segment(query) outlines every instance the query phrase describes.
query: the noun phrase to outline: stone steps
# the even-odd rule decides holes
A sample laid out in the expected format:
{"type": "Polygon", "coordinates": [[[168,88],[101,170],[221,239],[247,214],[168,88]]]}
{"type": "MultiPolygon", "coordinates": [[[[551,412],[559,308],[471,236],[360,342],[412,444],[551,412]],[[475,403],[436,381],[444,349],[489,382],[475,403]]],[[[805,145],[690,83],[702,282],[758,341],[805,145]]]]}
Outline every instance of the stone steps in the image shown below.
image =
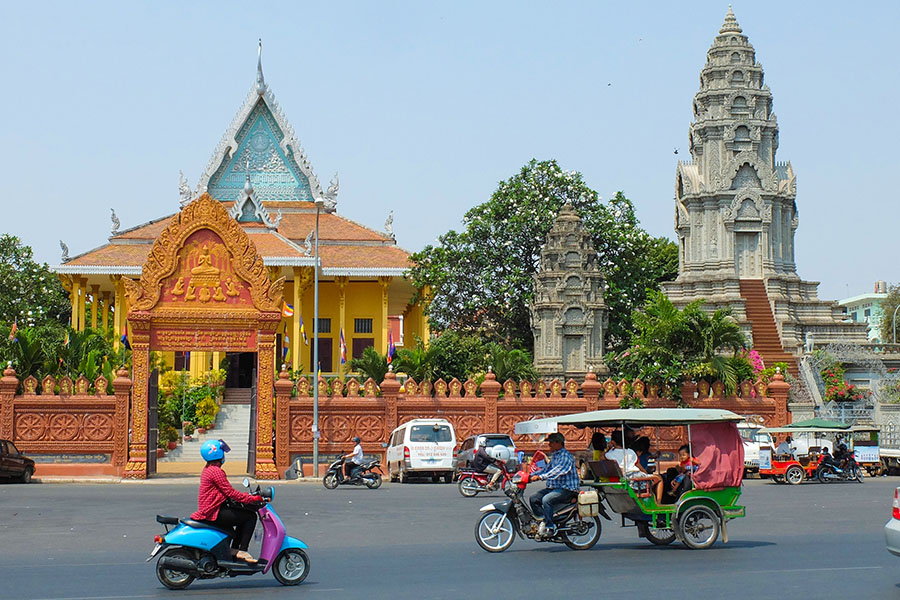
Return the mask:
{"type": "Polygon", "coordinates": [[[739,283],[741,296],[745,299],[747,318],[751,324],[753,339],[753,347],[762,357],[764,362],[767,367],[777,362],[787,362],[789,373],[795,377],[799,377],[799,370],[795,356],[784,351],[773,315],[763,280],[747,280],[741,279],[739,283]]]}
{"type": "Polygon", "coordinates": [[[231,449],[226,460],[237,463],[246,463],[248,452],[248,444],[250,437],[250,404],[226,404],[221,407],[216,419],[215,428],[203,434],[194,433],[192,441],[184,441],[174,450],[168,452],[159,462],[194,462],[203,461],[199,451],[206,440],[224,439],[231,449]]]}

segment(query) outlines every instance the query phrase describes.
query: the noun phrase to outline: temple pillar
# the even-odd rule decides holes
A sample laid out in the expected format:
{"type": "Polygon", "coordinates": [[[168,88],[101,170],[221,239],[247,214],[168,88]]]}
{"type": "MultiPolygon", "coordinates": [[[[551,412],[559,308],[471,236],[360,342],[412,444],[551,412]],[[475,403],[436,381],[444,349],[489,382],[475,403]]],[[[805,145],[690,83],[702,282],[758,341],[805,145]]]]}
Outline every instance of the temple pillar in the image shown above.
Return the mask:
{"type": "Polygon", "coordinates": [[[97,330],[98,314],[99,290],[99,285],[91,285],[91,328],[97,330]]]}
{"type": "MultiPolygon", "coordinates": [[[[343,276],[339,276],[334,279],[339,291],[339,322],[340,332],[343,332],[345,343],[350,339],[347,331],[346,333],[346,289],[349,281],[349,277],[343,276]]],[[[339,373],[341,377],[344,377],[339,365],[339,373]]]]}
{"type": "Polygon", "coordinates": [[[124,287],[121,281],[121,276],[117,275],[111,277],[114,284],[114,291],[115,295],[114,300],[113,331],[113,343],[115,351],[120,349],[122,332],[124,327],[125,315],[125,300],[124,287]]]}
{"type": "Polygon", "coordinates": [[[109,301],[110,295],[108,291],[104,291],[102,294],[102,328],[105,333],[109,327],[109,301]]]}
{"type": "Polygon", "coordinates": [[[390,276],[382,276],[377,278],[381,286],[382,293],[381,304],[381,336],[379,342],[380,352],[385,355],[388,350],[388,331],[389,327],[388,316],[388,292],[392,279],[390,276]]]}
{"type": "Polygon", "coordinates": [[[71,328],[76,331],[78,331],[79,300],[80,278],[76,277],[72,277],[72,282],[70,296],[72,310],[71,313],[71,328]]]}
{"type": "Polygon", "coordinates": [[[225,352],[212,352],[212,369],[215,370],[219,369],[221,367],[219,365],[225,356],[225,352]]]}
{"type": "Polygon", "coordinates": [[[303,299],[303,293],[309,285],[312,278],[312,269],[308,268],[293,268],[293,297],[294,315],[292,318],[292,331],[291,346],[292,368],[305,373],[306,367],[306,360],[302,350],[303,346],[302,335],[300,329],[302,319],[303,299]]]}
{"type": "Polygon", "coordinates": [[[86,326],[86,308],[87,286],[87,280],[84,278],[80,278],[79,284],[80,292],[80,296],[78,309],[79,317],[79,326],[78,331],[83,331],[86,326]]]}
{"type": "Polygon", "coordinates": [[[190,370],[190,374],[192,378],[202,378],[209,369],[210,353],[205,351],[191,351],[190,370]]]}

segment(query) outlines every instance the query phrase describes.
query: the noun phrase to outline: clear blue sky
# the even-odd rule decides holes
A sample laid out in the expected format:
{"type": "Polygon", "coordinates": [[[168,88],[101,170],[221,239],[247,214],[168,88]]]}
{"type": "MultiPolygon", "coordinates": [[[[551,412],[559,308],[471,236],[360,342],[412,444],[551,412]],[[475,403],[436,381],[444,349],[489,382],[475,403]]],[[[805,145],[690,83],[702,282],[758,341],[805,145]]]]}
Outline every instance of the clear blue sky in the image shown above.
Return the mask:
{"type": "MultiPolygon", "coordinates": [[[[257,38],[262,37],[265,75],[324,186],[336,170],[342,178],[338,212],[380,230],[390,209],[399,244],[414,252],[460,224],[461,217],[530,159],[556,158],[565,169],[582,171],[588,184],[607,199],[620,189],[635,202],[642,225],[652,234],[673,238],[673,193],[676,158],[686,158],[692,100],[706,53],[726,14],[728,2],[278,2],[4,2],[0,108],[3,120],[0,160],[4,197],[0,231],[18,234],[43,262],[59,263],[58,239],[66,240],[72,256],[102,244],[110,232],[109,208],[115,208],[124,228],[177,211],[179,168],[194,185],[255,78],[257,38]]],[[[739,2],[733,7],[764,68],[780,126],[779,160],[791,160],[798,177],[799,224],[796,255],[800,277],[821,282],[820,297],[832,300],[870,291],[877,278],[897,282],[897,189],[890,187],[898,175],[898,78],[896,30],[900,17],[899,2],[739,2]]]]}

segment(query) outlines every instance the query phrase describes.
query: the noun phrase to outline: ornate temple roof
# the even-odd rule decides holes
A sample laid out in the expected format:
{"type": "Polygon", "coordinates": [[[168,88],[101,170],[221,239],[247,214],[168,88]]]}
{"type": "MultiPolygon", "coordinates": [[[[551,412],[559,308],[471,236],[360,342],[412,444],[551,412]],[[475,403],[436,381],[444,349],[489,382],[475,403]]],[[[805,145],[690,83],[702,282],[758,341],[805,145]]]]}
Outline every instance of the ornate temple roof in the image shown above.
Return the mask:
{"type": "MultiPolygon", "coordinates": [[[[325,199],[325,209],[319,216],[319,250],[324,276],[401,276],[410,268],[409,253],[398,247],[391,232],[381,232],[336,214],[337,177],[324,193],[302,149],[263,75],[260,47],[256,79],[248,95],[216,149],[196,189],[192,193],[183,177],[180,183],[182,207],[205,191],[225,205],[251,237],[267,266],[278,267],[314,266],[313,252],[309,246],[316,219],[315,198],[325,199]]],[[[114,233],[107,244],[73,257],[54,269],[61,274],[138,275],[155,240],[178,214],[169,215],[114,233]]]]}

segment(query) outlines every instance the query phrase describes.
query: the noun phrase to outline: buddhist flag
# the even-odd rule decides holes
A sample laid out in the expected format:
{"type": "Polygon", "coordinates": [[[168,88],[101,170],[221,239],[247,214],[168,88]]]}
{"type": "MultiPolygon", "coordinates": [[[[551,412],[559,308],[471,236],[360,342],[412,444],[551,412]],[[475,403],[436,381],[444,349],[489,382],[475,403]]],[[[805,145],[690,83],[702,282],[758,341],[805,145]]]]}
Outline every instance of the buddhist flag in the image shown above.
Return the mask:
{"type": "Polygon", "coordinates": [[[321,367],[321,362],[318,363],[317,381],[320,377],[321,379],[321,372],[322,374],[321,367]]]}
{"type": "Polygon", "coordinates": [[[341,329],[340,336],[340,363],[345,365],[347,356],[347,349],[344,336],[343,329],[341,329]]]}
{"type": "Polygon", "coordinates": [[[306,332],[305,333],[305,328],[302,316],[301,314],[300,321],[300,332],[305,345],[309,345],[309,343],[306,332]]]}
{"type": "Polygon", "coordinates": [[[283,338],[282,358],[283,362],[287,362],[289,354],[290,348],[290,339],[286,334],[283,338]]]}
{"type": "Polygon", "coordinates": [[[294,308],[285,301],[283,301],[282,312],[283,317],[292,317],[294,313],[294,308]]]}
{"type": "Polygon", "coordinates": [[[18,329],[17,324],[17,318],[16,318],[10,329],[9,340],[14,342],[17,341],[17,333],[18,329]]]}
{"type": "Polygon", "coordinates": [[[67,329],[63,342],[64,347],[68,347],[70,342],[70,334],[68,330],[67,329]]]}
{"type": "Polygon", "coordinates": [[[127,350],[131,350],[131,346],[128,337],[128,326],[126,320],[124,328],[124,331],[120,339],[124,346],[127,350]]]}
{"type": "Polygon", "coordinates": [[[388,340],[387,361],[388,364],[391,364],[395,353],[395,347],[394,342],[392,336],[392,332],[393,331],[389,330],[388,340]]]}

